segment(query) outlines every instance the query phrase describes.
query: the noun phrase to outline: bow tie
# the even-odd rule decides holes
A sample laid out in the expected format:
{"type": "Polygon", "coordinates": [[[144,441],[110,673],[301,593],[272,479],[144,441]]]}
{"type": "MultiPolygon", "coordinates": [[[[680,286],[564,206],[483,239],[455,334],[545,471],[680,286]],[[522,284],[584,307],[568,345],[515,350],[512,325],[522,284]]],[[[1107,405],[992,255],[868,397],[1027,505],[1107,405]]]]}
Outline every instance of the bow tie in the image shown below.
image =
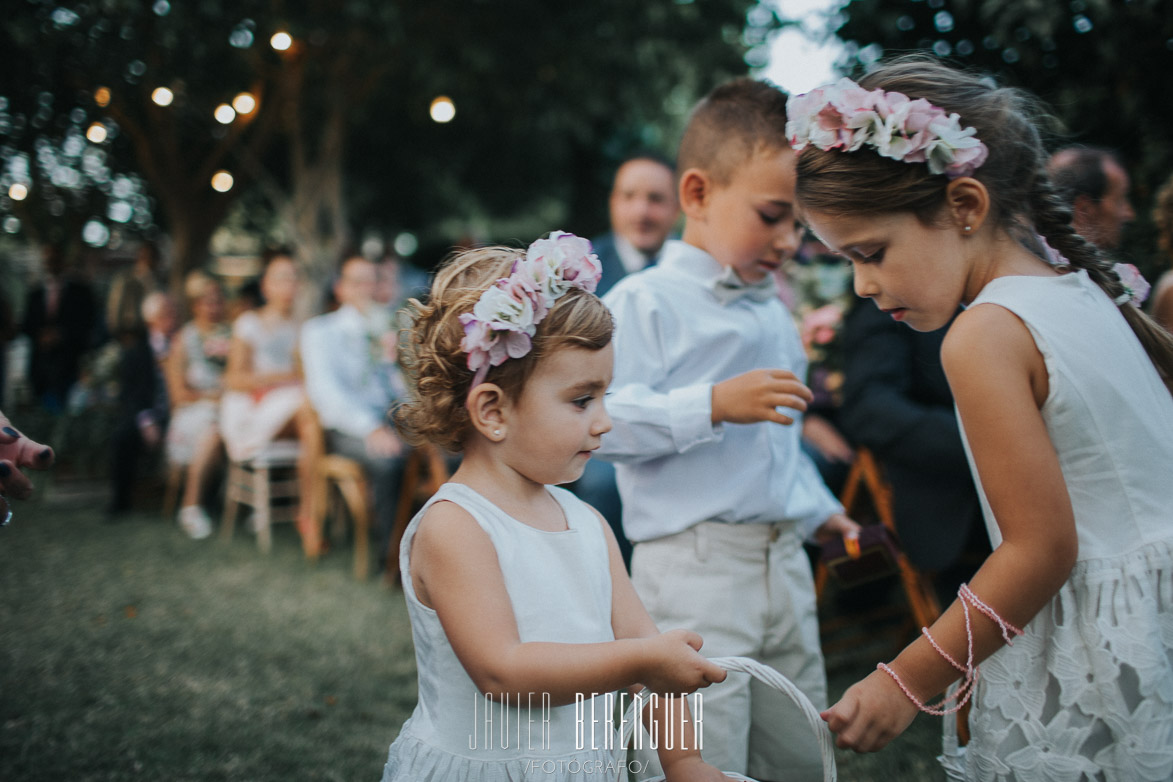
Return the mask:
{"type": "Polygon", "coordinates": [[[741,297],[745,296],[756,302],[765,302],[778,297],[778,291],[776,283],[772,276],[768,275],[758,282],[747,284],[740,279],[732,267],[726,267],[724,274],[713,282],[713,292],[722,305],[727,305],[741,297]]]}

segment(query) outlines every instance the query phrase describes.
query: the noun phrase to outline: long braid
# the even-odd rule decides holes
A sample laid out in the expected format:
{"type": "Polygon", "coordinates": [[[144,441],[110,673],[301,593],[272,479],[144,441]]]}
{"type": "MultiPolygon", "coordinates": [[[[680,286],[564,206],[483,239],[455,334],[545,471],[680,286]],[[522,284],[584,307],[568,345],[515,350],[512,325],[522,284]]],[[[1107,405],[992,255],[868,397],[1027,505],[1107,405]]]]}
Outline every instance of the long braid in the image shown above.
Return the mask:
{"type": "MultiPolygon", "coordinates": [[[[1051,246],[1067,259],[1071,267],[1084,269],[1092,280],[1098,284],[1112,300],[1117,301],[1126,294],[1126,290],[1110,259],[1093,244],[1075,232],[1071,224],[1072,210],[1056,193],[1046,172],[1040,166],[1029,195],[1032,217],[1036,228],[1051,246]]],[[[1173,336],[1132,303],[1126,301],[1118,307],[1166,383],[1173,393],[1173,336]]]]}

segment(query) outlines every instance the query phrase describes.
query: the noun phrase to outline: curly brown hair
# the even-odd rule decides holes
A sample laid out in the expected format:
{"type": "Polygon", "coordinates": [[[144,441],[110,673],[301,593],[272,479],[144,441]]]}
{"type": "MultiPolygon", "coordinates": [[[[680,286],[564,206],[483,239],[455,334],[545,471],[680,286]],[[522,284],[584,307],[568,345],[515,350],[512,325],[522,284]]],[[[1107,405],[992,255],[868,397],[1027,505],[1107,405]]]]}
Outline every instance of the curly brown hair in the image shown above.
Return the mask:
{"type": "MultiPolygon", "coordinates": [[[[459,316],[471,312],[482,294],[500,279],[508,276],[515,261],[524,258],[526,251],[502,246],[491,246],[458,252],[449,258],[437,273],[426,301],[410,300],[399,344],[399,360],[410,389],[409,398],[395,409],[394,418],[404,439],[415,445],[427,440],[449,451],[461,451],[472,427],[466,403],[474,373],[467,366],[468,357],[460,346],[465,332],[459,316]]],[[[579,288],[571,288],[555,302],[536,329],[529,354],[490,368],[484,382],[496,383],[510,399],[517,400],[539,361],[559,349],[570,346],[599,351],[610,343],[613,329],[612,315],[598,297],[579,288]]]]}

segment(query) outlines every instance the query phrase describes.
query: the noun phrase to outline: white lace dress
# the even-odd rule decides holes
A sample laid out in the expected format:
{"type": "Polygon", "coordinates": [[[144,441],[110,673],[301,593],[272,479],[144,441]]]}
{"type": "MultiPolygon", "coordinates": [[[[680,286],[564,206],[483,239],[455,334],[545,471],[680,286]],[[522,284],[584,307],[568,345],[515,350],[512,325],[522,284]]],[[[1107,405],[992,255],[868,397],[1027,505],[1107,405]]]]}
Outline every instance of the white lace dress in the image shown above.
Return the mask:
{"type": "Polygon", "coordinates": [[[593,643],[615,640],[611,624],[611,580],[606,542],[600,521],[586,505],[563,488],[548,487],[564,512],[569,529],[557,533],[539,530],[517,521],[468,486],[447,482],[408,525],[400,549],[403,588],[412,625],[419,684],[418,704],[390,748],[382,782],[581,782],[618,781],[621,765],[605,720],[608,698],[585,698],[582,704],[543,707],[538,698],[527,708],[504,708],[481,695],[454,653],[435,611],[422,604],[414,592],[410,568],[411,543],[423,515],[434,502],[450,500],[471,514],[489,536],[495,548],[522,642],[593,643]]]}
{"type": "MultiPolygon", "coordinates": [[[[1016,314],[1027,324],[1045,361],[1050,385],[1042,413],[1057,453],[1074,510],[1079,544],[1078,560],[1068,581],[1011,646],[1004,648],[983,663],[971,719],[972,738],[962,758],[951,759],[970,781],[1151,782],[1173,780],[1173,400],[1117,308],[1083,271],[1057,277],[1003,277],[990,282],[971,306],[992,301],[1016,314]]],[[[1001,543],[997,525],[983,492],[982,500],[993,546],[1001,543]]]]}

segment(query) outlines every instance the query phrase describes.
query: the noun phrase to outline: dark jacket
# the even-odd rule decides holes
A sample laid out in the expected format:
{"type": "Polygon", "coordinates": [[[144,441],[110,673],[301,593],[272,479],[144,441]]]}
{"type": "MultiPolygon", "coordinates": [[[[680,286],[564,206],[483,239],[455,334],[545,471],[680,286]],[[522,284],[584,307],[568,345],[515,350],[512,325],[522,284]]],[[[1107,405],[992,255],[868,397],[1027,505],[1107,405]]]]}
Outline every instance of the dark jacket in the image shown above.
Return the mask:
{"type": "Polygon", "coordinates": [[[842,332],[845,382],[839,422],[849,440],[872,451],[882,463],[893,490],[894,513],[901,542],[913,564],[927,570],[942,570],[955,562],[967,544],[974,524],[981,524],[980,507],[964,451],[951,393],[939,357],[947,327],[930,333],[917,332],[880,311],[871,301],[860,299],[849,312],[842,332]]]}

